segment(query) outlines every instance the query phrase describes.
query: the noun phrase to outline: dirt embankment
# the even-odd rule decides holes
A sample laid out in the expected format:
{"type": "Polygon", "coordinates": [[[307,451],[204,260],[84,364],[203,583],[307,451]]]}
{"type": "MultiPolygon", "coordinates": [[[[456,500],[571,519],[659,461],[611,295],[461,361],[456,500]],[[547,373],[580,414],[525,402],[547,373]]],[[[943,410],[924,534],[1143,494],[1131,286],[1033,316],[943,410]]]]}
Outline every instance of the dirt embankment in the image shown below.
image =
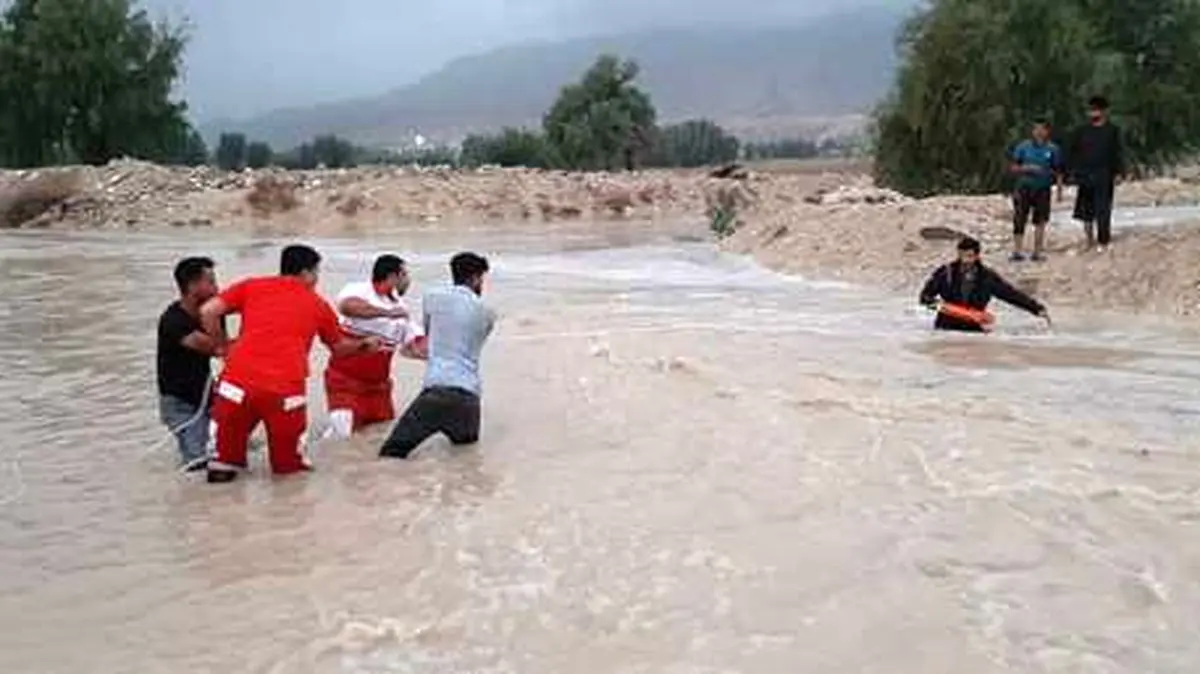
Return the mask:
{"type": "MultiPolygon", "coordinates": [[[[1011,280],[1054,306],[1070,305],[1191,316],[1200,315],[1200,226],[1184,225],[1117,231],[1113,246],[1103,253],[1087,249],[1078,225],[1052,227],[1048,235],[1048,262],[1011,264],[1007,260],[1011,231],[1011,204],[1005,196],[967,197],[939,197],[917,200],[874,187],[867,177],[829,181],[804,203],[759,203],[745,225],[725,243],[730,251],[752,255],[764,265],[783,272],[837,278],[887,287],[895,291],[915,294],[931,269],[953,257],[956,239],[945,235],[958,231],[982,240],[987,261],[1011,280]]],[[[1200,202],[1200,186],[1177,179],[1158,179],[1119,186],[1117,195],[1118,207],[1195,205],[1200,202]]],[[[1069,209],[1075,195],[1068,188],[1061,206],[1069,209]]]]}
{"type": "MultiPolygon", "coordinates": [[[[1048,263],[1011,265],[1006,261],[1010,206],[1006,196],[912,199],[875,187],[858,166],[823,165],[814,170],[755,170],[743,179],[714,178],[703,171],[650,171],[610,175],[493,168],[467,171],[433,168],[370,167],[346,170],[221,172],[207,167],[189,169],[118,160],[107,166],[0,173],[0,227],[49,228],[260,227],[265,223],[282,231],[335,233],[365,227],[460,221],[524,222],[576,220],[613,221],[695,220],[698,233],[706,232],[716,206],[736,205],[738,231],[722,244],[731,251],[752,255],[765,265],[784,272],[843,278],[913,294],[929,270],[952,255],[953,241],[929,236],[933,227],[980,237],[991,264],[1054,306],[1066,304],[1191,316],[1200,315],[1200,227],[1178,226],[1118,232],[1116,244],[1105,253],[1083,250],[1078,227],[1051,229],[1048,263]]],[[[1200,204],[1200,184],[1190,179],[1165,178],[1121,185],[1117,194],[1118,207],[1200,204]]]]}
{"type": "MultiPolygon", "coordinates": [[[[299,231],[332,230],[351,224],[398,224],[463,219],[498,221],[551,221],[585,219],[649,220],[690,215],[703,216],[709,205],[731,182],[712,178],[702,171],[684,172],[659,171],[607,174],[488,168],[461,171],[444,168],[382,167],[294,172],[276,170],[224,172],[205,167],[193,168],[163,167],[140,162],[118,161],[104,167],[78,167],[0,174],[0,212],[8,211],[7,226],[30,228],[116,228],[168,226],[235,227],[274,219],[299,231]],[[54,198],[41,197],[51,187],[54,198]]],[[[782,180],[796,184],[807,178],[800,176],[782,180]]]]}

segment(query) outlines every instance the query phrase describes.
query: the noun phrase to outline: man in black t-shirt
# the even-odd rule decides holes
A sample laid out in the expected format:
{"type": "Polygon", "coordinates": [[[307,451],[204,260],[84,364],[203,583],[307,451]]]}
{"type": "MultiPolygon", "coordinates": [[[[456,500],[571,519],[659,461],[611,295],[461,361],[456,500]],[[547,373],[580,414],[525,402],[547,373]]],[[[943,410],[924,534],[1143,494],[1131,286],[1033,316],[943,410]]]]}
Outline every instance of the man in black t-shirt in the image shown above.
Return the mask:
{"type": "Polygon", "coordinates": [[[199,470],[206,467],[209,432],[209,402],[206,396],[207,383],[211,372],[210,358],[215,355],[216,342],[202,330],[199,320],[199,307],[218,292],[213,260],[203,257],[191,257],[181,260],[175,267],[174,278],[180,293],[179,299],[171,303],[161,315],[158,326],[157,353],[157,377],[160,396],[160,418],[176,438],[184,470],[199,470]]]}

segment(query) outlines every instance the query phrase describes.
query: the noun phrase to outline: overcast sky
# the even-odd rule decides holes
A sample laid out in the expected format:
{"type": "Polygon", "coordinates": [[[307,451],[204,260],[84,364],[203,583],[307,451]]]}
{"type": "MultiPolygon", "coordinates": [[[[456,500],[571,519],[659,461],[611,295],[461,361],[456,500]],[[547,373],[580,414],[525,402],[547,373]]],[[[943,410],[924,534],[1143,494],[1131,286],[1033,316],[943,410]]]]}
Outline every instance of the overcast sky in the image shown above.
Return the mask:
{"type": "Polygon", "coordinates": [[[193,28],[182,89],[197,120],[248,116],[276,108],[378,94],[409,82],[453,58],[508,43],[702,22],[776,23],[866,4],[910,4],[913,0],[582,0],[142,0],[153,15],[174,20],[188,18],[193,28]]]}

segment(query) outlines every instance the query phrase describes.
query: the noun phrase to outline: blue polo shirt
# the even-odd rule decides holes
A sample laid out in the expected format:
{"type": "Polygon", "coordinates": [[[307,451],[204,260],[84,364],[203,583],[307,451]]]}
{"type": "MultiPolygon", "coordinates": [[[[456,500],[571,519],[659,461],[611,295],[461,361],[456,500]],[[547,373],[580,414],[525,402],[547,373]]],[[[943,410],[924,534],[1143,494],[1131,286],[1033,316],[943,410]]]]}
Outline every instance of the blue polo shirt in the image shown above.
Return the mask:
{"type": "Polygon", "coordinates": [[[1011,161],[1019,165],[1026,166],[1031,165],[1038,166],[1041,170],[1036,173],[1019,173],[1016,182],[1018,188],[1033,189],[1048,189],[1054,184],[1055,174],[1061,167],[1061,153],[1057,145],[1051,142],[1038,143],[1031,139],[1026,139],[1015,146],[1010,154],[1011,161]]]}

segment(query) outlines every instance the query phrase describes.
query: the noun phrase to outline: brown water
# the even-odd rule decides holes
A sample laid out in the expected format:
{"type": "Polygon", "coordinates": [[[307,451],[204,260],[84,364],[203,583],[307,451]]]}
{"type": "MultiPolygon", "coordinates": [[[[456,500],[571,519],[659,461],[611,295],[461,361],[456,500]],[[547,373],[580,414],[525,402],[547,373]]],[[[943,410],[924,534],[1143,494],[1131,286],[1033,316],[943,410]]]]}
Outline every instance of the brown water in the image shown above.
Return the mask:
{"type": "MultiPolygon", "coordinates": [[[[382,432],[319,448],[317,474],[273,482],[262,471],[236,484],[216,487],[176,474],[156,417],[152,373],[154,320],[171,295],[170,265],[178,255],[203,251],[217,258],[222,279],[272,270],[279,243],[200,233],[169,236],[4,235],[0,250],[0,671],[28,673],[131,672],[811,673],[956,674],[1064,672],[1190,674],[1200,666],[1194,619],[1200,609],[1200,503],[1197,495],[1199,340],[1172,327],[1118,317],[1061,316],[1054,335],[1022,316],[1000,310],[1002,333],[984,338],[932,336],[910,298],[882,297],[848,287],[786,280],[696,245],[601,249],[638,238],[530,234],[500,237],[480,230],[439,239],[426,232],[318,244],[327,253],[325,292],[365,272],[373,253],[392,246],[412,255],[419,284],[439,282],[447,252],[467,242],[492,254],[496,270],[489,295],[503,321],[485,356],[485,438],[476,450],[454,453],[437,444],[412,463],[383,463],[373,457],[382,432]]],[[[420,369],[407,361],[396,366],[402,394],[412,395],[420,369]]]]}

